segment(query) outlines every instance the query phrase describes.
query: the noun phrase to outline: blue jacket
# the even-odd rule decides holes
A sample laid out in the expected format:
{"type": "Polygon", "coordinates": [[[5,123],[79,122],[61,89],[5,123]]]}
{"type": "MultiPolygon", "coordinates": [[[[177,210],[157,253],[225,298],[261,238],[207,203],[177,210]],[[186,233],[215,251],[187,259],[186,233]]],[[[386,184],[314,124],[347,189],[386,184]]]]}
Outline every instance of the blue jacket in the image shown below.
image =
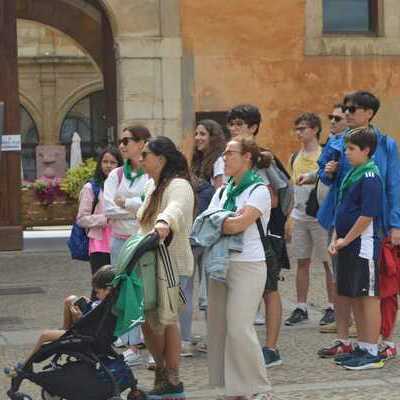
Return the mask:
{"type": "MultiPolygon", "coordinates": [[[[379,169],[383,184],[383,228],[386,236],[391,228],[400,228],[400,163],[397,145],[394,139],[383,134],[378,128],[374,127],[378,143],[373,158],[379,169]]],[[[322,153],[318,162],[319,166],[319,176],[322,182],[331,187],[329,193],[320,207],[317,216],[319,222],[325,229],[329,230],[333,228],[338,194],[341,183],[344,177],[351,168],[346,156],[345,155],[345,134],[338,137],[336,136],[329,140],[322,153]],[[334,159],[339,161],[339,168],[332,178],[329,178],[324,171],[326,163],[334,159]]]]}
{"type": "Polygon", "coordinates": [[[204,248],[204,250],[201,263],[209,277],[217,280],[224,281],[226,276],[228,265],[229,267],[230,251],[236,251],[241,252],[243,248],[243,233],[236,235],[225,235],[222,233],[223,223],[226,218],[235,215],[233,212],[224,210],[207,210],[198,216],[194,222],[190,239],[192,246],[199,246],[204,248]]]}

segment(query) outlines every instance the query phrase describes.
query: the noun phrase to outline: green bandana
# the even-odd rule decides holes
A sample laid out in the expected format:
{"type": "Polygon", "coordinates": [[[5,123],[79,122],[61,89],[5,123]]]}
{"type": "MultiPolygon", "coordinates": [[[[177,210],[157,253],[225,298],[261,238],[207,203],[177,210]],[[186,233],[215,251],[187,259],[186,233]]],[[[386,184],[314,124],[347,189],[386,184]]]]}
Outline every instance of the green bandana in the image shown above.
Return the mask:
{"type": "Polygon", "coordinates": [[[342,201],[343,197],[348,189],[362,178],[365,174],[372,171],[375,175],[380,176],[379,169],[371,158],[369,161],[359,166],[352,169],[347,173],[342,182],[340,187],[338,200],[339,204],[342,201]]]}
{"type": "Polygon", "coordinates": [[[124,163],[123,170],[125,178],[130,181],[130,187],[132,186],[135,180],[143,175],[144,175],[144,173],[143,169],[140,168],[135,171],[133,171],[132,167],[131,162],[130,160],[126,160],[124,163]]]}
{"type": "Polygon", "coordinates": [[[227,197],[223,207],[224,210],[232,211],[236,211],[236,206],[235,201],[238,196],[246,189],[254,184],[259,183],[264,183],[263,179],[253,170],[248,170],[242,177],[238,185],[236,186],[232,177],[229,178],[226,190],[227,197]]]}

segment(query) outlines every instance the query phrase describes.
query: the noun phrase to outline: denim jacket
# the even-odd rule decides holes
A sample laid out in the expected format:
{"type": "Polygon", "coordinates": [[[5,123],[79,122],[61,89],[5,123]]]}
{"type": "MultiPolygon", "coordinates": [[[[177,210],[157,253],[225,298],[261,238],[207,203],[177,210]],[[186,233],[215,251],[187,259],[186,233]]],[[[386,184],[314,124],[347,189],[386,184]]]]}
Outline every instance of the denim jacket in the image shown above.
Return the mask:
{"type": "MultiPolygon", "coordinates": [[[[383,225],[384,233],[386,236],[391,228],[400,228],[400,163],[397,145],[394,139],[385,135],[377,128],[373,127],[375,133],[377,137],[377,149],[372,157],[379,169],[383,184],[383,196],[382,200],[383,208],[383,225]]],[[[332,229],[334,224],[335,212],[340,185],[344,177],[351,168],[351,167],[345,155],[345,134],[338,137],[334,137],[329,140],[322,153],[318,162],[319,166],[319,175],[322,182],[331,188],[325,200],[319,210],[317,217],[321,225],[328,230],[332,229]],[[339,160],[339,168],[332,178],[329,178],[324,171],[326,163],[334,159],[339,160]]]]}
{"type": "Polygon", "coordinates": [[[222,231],[223,227],[223,223],[227,217],[235,216],[234,212],[223,210],[213,210],[205,211],[196,218],[194,222],[190,239],[192,246],[199,246],[204,248],[202,259],[202,267],[205,268],[206,273],[210,278],[222,281],[225,280],[230,257],[230,251],[236,251],[241,252],[243,248],[243,234],[231,235],[224,235],[222,231]]]}

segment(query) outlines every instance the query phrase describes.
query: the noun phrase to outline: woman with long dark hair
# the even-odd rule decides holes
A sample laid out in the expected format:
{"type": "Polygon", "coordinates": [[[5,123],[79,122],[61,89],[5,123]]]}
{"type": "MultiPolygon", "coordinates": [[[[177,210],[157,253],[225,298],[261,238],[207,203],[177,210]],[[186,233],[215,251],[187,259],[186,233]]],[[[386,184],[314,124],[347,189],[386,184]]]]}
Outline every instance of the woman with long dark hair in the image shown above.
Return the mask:
{"type": "Polygon", "coordinates": [[[108,220],[104,210],[104,183],[111,171],[122,165],[123,161],[119,151],[113,147],[108,147],[102,151],[98,158],[97,164],[93,178],[87,183],[83,187],[80,194],[77,222],[81,227],[88,229],[89,245],[89,259],[92,275],[94,275],[100,267],[110,264],[110,253],[111,227],[108,223],[108,220]]]}
{"type": "Polygon", "coordinates": [[[178,313],[181,303],[179,280],[179,276],[191,276],[193,272],[193,257],[189,240],[193,219],[195,200],[188,165],[184,156],[176,147],[172,140],[163,136],[150,139],[146,144],[142,153],[142,166],[144,170],[152,179],[146,187],[144,203],[138,211],[137,216],[140,223],[140,233],[146,234],[151,231],[157,231],[162,240],[172,236],[168,249],[171,261],[171,269],[167,278],[167,273],[160,260],[157,273],[158,305],[156,309],[146,313],[146,320],[143,330],[146,343],[156,362],[156,373],[154,389],[148,394],[149,400],[177,396],[184,399],[184,392],[183,385],[179,378],[180,351],[181,347],[179,330],[177,325],[178,313]],[[171,279],[177,283],[172,288],[167,283],[171,279]]]}
{"type": "Polygon", "coordinates": [[[224,165],[222,155],[226,143],[224,133],[222,128],[216,121],[209,119],[203,119],[197,124],[194,137],[194,147],[191,166],[192,173],[200,179],[202,179],[210,183],[216,188],[220,187],[224,182],[224,165]]]}

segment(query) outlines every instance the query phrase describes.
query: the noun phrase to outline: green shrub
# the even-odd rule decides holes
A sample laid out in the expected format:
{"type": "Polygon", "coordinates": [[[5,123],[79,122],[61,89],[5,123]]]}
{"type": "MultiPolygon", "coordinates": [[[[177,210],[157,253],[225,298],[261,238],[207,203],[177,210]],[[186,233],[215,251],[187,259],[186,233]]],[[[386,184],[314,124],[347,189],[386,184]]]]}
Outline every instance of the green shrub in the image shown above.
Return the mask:
{"type": "Polygon", "coordinates": [[[61,190],[66,193],[68,197],[78,200],[80,192],[85,183],[89,181],[93,177],[95,170],[96,166],[96,162],[93,158],[89,158],[83,163],[79,165],[68,170],[65,176],[62,181],[61,186],[61,190]]]}

